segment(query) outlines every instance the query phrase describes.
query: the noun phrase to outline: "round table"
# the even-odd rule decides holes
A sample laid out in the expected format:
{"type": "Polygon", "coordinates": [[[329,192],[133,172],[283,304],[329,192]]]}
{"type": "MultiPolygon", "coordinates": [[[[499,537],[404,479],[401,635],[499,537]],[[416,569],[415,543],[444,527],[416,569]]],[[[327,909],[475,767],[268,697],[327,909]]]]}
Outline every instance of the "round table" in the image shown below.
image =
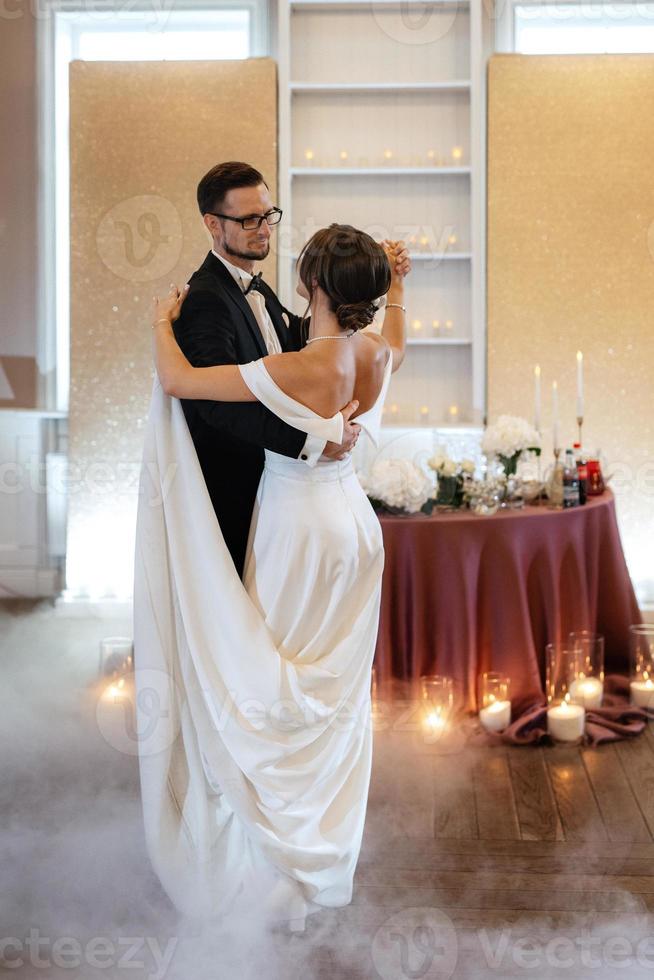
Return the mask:
{"type": "Polygon", "coordinates": [[[477,677],[481,671],[497,670],[511,677],[511,696],[517,713],[543,698],[545,644],[576,629],[591,629],[605,635],[605,666],[607,674],[628,672],[628,626],[642,620],[621,547],[613,494],[608,490],[600,497],[591,497],[585,506],[566,510],[551,510],[544,504],[483,517],[466,510],[426,515],[396,516],[380,513],[385,552],[379,635],[375,657],[378,684],[396,679],[415,680],[420,674],[435,673],[452,676],[465,708],[475,710],[477,677]]]}

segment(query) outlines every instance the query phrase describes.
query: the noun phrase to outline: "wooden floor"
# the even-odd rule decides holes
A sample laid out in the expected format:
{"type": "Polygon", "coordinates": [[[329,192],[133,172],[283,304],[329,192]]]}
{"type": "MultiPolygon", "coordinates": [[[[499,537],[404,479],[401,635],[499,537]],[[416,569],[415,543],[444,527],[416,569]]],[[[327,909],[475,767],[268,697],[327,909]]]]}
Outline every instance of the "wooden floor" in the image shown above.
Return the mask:
{"type": "MultiPolygon", "coordinates": [[[[239,969],[217,967],[224,939],[203,933],[182,938],[165,980],[467,980],[523,978],[542,980],[631,980],[654,976],[654,734],[649,730],[636,739],[594,749],[519,747],[481,748],[469,745],[465,718],[439,743],[426,742],[416,721],[415,701],[397,691],[380,706],[374,728],[373,767],[364,834],[351,905],[310,916],[303,934],[235,939],[239,969]],[[253,955],[258,940],[263,946],[262,960],[253,955]]],[[[39,607],[0,612],[0,646],[7,701],[7,758],[16,753],[18,761],[3,782],[6,812],[0,808],[4,828],[20,828],[9,841],[22,872],[8,884],[4,935],[21,936],[33,925],[49,929],[48,935],[107,936],[118,942],[121,935],[159,937],[162,949],[177,927],[174,911],[150,868],[142,836],[137,759],[111,751],[98,735],[94,714],[80,713],[78,704],[85,681],[96,673],[98,642],[105,635],[129,634],[130,622],[65,618],[39,607]],[[49,717],[57,735],[23,757],[23,747],[34,744],[33,720],[49,717]],[[37,677],[46,693],[33,698],[37,677]]],[[[47,976],[92,980],[123,980],[125,969],[60,971],[47,976]]],[[[150,965],[129,975],[153,978],[150,965]]],[[[15,975],[41,978],[43,969],[15,975]]]]}
{"type": "Polygon", "coordinates": [[[654,975],[654,732],[648,730],[636,739],[595,748],[523,746],[471,747],[464,731],[474,723],[465,719],[455,733],[433,745],[424,743],[410,699],[384,702],[380,730],[375,732],[373,771],[366,824],[352,906],[308,919],[303,944],[314,944],[314,976],[456,978],[515,977],[634,978],[654,975]]]}

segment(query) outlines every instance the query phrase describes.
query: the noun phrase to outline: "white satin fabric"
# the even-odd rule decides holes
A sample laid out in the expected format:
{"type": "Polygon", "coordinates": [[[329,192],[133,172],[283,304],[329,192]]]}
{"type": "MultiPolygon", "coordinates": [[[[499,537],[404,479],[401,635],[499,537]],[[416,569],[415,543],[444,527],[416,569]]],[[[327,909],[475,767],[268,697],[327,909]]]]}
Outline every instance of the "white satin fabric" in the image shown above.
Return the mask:
{"type": "MultiPolygon", "coordinates": [[[[134,624],[137,719],[143,814],[149,857],[172,901],[183,914],[206,917],[225,914],[248,885],[263,906],[281,887],[292,916],[349,903],[362,838],[371,768],[370,676],[377,631],[384,549],[379,523],[355,475],[351,458],[312,466],[267,451],[248,543],[244,582],[239,579],[217,522],[179,400],[166,396],[155,377],[146,433],[140,481],[135,558],[134,624]]],[[[342,439],[342,415],[326,420],[292,399],[274,383],[261,360],[240,366],[243,378],[261,402],[296,428],[335,441],[342,439]]],[[[356,420],[376,442],[392,367],[390,357],[376,406],[356,420]]]]}

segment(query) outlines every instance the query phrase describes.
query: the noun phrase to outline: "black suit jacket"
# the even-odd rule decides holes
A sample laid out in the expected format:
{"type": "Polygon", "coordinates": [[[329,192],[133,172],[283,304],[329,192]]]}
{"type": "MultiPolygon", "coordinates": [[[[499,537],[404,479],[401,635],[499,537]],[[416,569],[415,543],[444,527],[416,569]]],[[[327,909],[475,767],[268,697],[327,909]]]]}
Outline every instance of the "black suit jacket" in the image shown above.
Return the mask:
{"type": "MultiPolygon", "coordinates": [[[[264,463],[264,448],[294,458],[299,456],[306,440],[306,434],[288,425],[258,402],[238,403],[181,399],[181,403],[216,515],[238,573],[242,575],[249,530],[256,494],[264,463]]],[[[266,356],[268,352],[256,319],[240,286],[222,262],[210,251],[202,265],[189,279],[190,289],[174,327],[177,342],[190,363],[196,367],[244,363],[266,356]]],[[[267,309],[284,350],[298,350],[302,345],[300,318],[283,307],[270,287],[261,283],[267,309]],[[283,321],[282,312],[286,313],[290,326],[283,321]]]]}

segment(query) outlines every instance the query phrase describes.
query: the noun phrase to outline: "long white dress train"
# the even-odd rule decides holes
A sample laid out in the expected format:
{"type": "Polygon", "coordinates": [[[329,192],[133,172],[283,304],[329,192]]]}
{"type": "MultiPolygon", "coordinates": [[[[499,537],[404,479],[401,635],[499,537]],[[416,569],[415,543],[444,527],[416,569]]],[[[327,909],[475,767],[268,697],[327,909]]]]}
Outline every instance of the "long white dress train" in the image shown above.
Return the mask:
{"type": "MultiPolygon", "coordinates": [[[[380,525],[356,477],[351,457],[314,466],[267,451],[250,532],[243,583],[238,577],[215,516],[180,403],[164,394],[155,376],[143,451],[136,530],[134,605],[136,708],[143,815],[149,856],[163,886],[178,909],[191,916],[210,917],[226,914],[249,883],[263,906],[282,892],[292,916],[349,903],[363,833],[372,759],[370,679],[376,639],[384,555],[380,525]]],[[[340,442],[342,415],[326,420],[283,393],[260,360],[239,367],[246,384],[269,409],[299,429],[340,442]]],[[[356,420],[376,443],[392,367],[390,357],[376,404],[356,420]]]]}

